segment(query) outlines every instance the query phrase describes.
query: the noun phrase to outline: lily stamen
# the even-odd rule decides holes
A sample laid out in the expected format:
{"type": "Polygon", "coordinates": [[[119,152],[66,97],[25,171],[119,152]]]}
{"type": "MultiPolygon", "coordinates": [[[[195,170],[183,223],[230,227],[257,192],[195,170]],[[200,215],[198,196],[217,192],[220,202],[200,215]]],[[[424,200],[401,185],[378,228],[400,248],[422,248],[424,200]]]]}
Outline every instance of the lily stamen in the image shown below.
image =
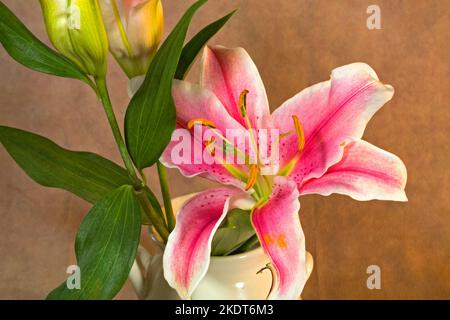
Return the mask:
{"type": "Polygon", "coordinates": [[[259,153],[258,146],[256,140],[250,120],[246,111],[247,105],[246,106],[247,101],[246,97],[249,92],[246,88],[240,93],[238,104],[239,112],[243,118],[244,117],[252,144],[254,149],[256,153],[256,160],[258,164],[259,162],[259,153]]]}
{"type": "MultiPolygon", "coordinates": [[[[212,136],[210,140],[203,142],[205,147],[210,153],[214,157],[216,157],[216,149],[215,144],[216,140],[216,136],[223,141],[223,146],[222,151],[225,155],[226,149],[226,145],[230,145],[233,149],[235,153],[239,156],[244,159],[245,163],[247,163],[247,157],[246,153],[242,151],[238,148],[230,141],[217,130],[214,122],[204,118],[195,118],[190,120],[187,125],[188,129],[192,129],[196,125],[201,125],[209,128],[215,135],[215,136],[212,136]]],[[[233,165],[225,163],[222,159],[216,159],[231,175],[240,180],[244,182],[250,180],[245,173],[233,165]]]]}
{"type": "Polygon", "coordinates": [[[291,135],[292,134],[297,132],[293,131],[289,131],[284,133],[283,133],[279,135],[278,142],[284,138],[291,135]]]}
{"type": "Polygon", "coordinates": [[[303,127],[300,122],[297,116],[296,115],[292,115],[292,117],[294,124],[295,129],[298,139],[298,148],[299,152],[302,152],[305,145],[305,137],[303,127]]]}
{"type": "Polygon", "coordinates": [[[211,137],[211,139],[205,142],[205,147],[210,153],[214,158],[216,151],[214,144],[214,143],[216,139],[213,135],[213,137],[211,137]]]}
{"type": "Polygon", "coordinates": [[[211,128],[216,128],[216,125],[211,121],[207,119],[203,118],[194,118],[188,122],[187,127],[189,130],[191,129],[196,125],[200,125],[205,126],[211,128]]]}
{"type": "Polygon", "coordinates": [[[240,113],[242,117],[246,117],[246,97],[249,92],[247,89],[244,89],[240,94],[238,102],[239,109],[239,113],[240,113]]]}
{"type": "MultiPolygon", "coordinates": [[[[195,125],[201,125],[207,127],[218,137],[223,140],[223,142],[232,147],[236,154],[242,158],[245,162],[247,158],[247,157],[245,153],[238,148],[230,141],[217,130],[215,129],[217,128],[213,121],[203,118],[194,118],[188,122],[187,127],[190,131],[195,125]]],[[[227,150],[223,147],[223,151],[227,150]]]]}
{"type": "MultiPolygon", "coordinates": [[[[298,140],[298,152],[289,162],[289,163],[279,170],[278,175],[282,176],[286,176],[290,175],[290,174],[301,157],[301,155],[305,145],[305,139],[304,130],[302,125],[300,121],[296,115],[292,115],[293,123],[294,121],[295,132],[297,136],[298,140]]],[[[281,140],[281,136],[280,134],[280,138],[281,140]]],[[[289,131],[287,134],[290,133],[289,131]]]]}
{"type": "Polygon", "coordinates": [[[250,166],[250,170],[249,175],[246,186],[245,187],[245,191],[247,191],[251,189],[255,185],[259,171],[259,166],[255,164],[250,166]]]}

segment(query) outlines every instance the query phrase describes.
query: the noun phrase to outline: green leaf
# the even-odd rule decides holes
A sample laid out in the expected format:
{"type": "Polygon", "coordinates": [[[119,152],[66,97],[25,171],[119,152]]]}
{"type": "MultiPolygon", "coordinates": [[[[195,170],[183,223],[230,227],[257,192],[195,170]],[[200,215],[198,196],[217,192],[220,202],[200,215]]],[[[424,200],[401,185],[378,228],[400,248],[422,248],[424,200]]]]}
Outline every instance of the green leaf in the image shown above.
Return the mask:
{"type": "Polygon", "coordinates": [[[107,193],[124,184],[130,184],[130,179],[127,173],[124,169],[112,162],[93,153],[69,151],[57,145],[48,139],[32,133],[18,129],[4,126],[0,126],[0,141],[4,146],[8,152],[17,163],[33,180],[42,185],[49,187],[61,188],[71,192],[92,203],[97,201],[104,197],[107,193]]]}
{"type": "Polygon", "coordinates": [[[86,216],[81,224],[76,238],[75,249],[78,265],[80,269],[80,289],[68,289],[66,281],[48,295],[47,299],[65,300],[70,299],[112,299],[122,287],[128,276],[134,260],[139,242],[141,228],[140,219],[140,207],[132,186],[126,185],[113,191],[99,202],[95,204],[86,216]]]}
{"type": "Polygon", "coordinates": [[[137,168],[140,169],[153,165],[158,159],[169,142],[176,123],[176,111],[171,93],[172,83],[180,57],[189,24],[194,14],[207,0],[199,0],[190,7],[181,19],[158,51],[150,66],[144,81],[140,88],[133,97],[127,109],[125,120],[125,133],[127,145],[129,151],[137,168]]]}
{"type": "Polygon", "coordinates": [[[204,28],[198,33],[185,45],[183,49],[175,76],[176,79],[184,79],[184,78],[193,62],[200,51],[207,42],[220,30],[233,15],[236,11],[236,9],[225,16],[208,25],[204,28]]]}
{"type": "Polygon", "coordinates": [[[238,248],[255,234],[255,232],[250,219],[250,215],[249,211],[238,209],[232,209],[227,215],[226,219],[219,228],[215,234],[212,243],[212,256],[221,256],[228,255],[238,248]]]}
{"type": "Polygon", "coordinates": [[[25,26],[8,8],[3,2],[0,2],[0,41],[5,49],[13,59],[25,66],[36,71],[63,77],[79,79],[89,84],[92,83],[83,72],[69,60],[59,53],[47,46],[32,34],[25,26]]]}

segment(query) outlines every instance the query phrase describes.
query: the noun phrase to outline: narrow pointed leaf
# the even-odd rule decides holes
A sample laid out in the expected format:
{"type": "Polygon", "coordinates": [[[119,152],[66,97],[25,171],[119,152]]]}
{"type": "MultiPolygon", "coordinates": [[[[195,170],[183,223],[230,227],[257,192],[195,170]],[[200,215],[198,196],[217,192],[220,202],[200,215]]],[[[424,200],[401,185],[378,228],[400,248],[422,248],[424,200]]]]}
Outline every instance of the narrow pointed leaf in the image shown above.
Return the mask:
{"type": "Polygon", "coordinates": [[[194,61],[198,54],[206,43],[221,29],[234,14],[236,11],[236,9],[225,16],[208,25],[199,32],[184,46],[177,69],[175,76],[176,79],[183,79],[189,70],[190,67],[194,61]]]}
{"type": "Polygon", "coordinates": [[[215,234],[212,243],[212,250],[211,252],[213,256],[221,256],[230,254],[238,248],[255,234],[251,221],[249,211],[238,209],[233,209],[228,213],[226,218],[215,234]]]}
{"type": "Polygon", "coordinates": [[[93,153],[83,152],[75,152],[64,149],[48,139],[33,133],[14,128],[4,126],[0,126],[0,141],[19,166],[35,181],[44,186],[64,189],[92,203],[96,202],[102,198],[109,192],[120,186],[130,183],[130,179],[125,169],[108,160],[93,153]]]}
{"type": "Polygon", "coordinates": [[[149,68],[143,84],[133,97],[127,109],[125,120],[125,133],[127,145],[134,162],[139,169],[151,166],[157,161],[170,140],[171,134],[175,128],[176,116],[175,108],[171,93],[172,83],[180,57],[189,24],[194,14],[207,0],[199,0],[190,7],[173,30],[157,53],[149,68]]]}
{"type": "Polygon", "coordinates": [[[92,299],[112,299],[122,287],[127,278],[134,260],[139,242],[140,232],[140,207],[132,186],[127,185],[114,190],[103,199],[94,205],[82,222],[76,238],[75,249],[78,265],[80,269],[80,289],[69,289],[66,281],[50,293],[47,299],[67,300],[92,299]]]}
{"type": "Polygon", "coordinates": [[[0,42],[12,58],[21,64],[36,71],[63,77],[78,79],[90,84],[90,81],[82,71],[76,66],[62,55],[54,50],[50,48],[33,35],[25,26],[8,8],[3,2],[0,2],[0,42]]]}

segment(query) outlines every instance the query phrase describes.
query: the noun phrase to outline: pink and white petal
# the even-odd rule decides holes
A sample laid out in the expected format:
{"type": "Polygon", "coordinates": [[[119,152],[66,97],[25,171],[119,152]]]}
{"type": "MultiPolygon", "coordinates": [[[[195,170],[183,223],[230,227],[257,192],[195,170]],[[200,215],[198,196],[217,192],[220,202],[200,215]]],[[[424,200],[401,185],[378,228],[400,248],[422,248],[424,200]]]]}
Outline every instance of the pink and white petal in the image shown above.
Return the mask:
{"type": "MultiPolygon", "coordinates": [[[[330,81],[326,81],[314,85],[303,90],[299,93],[282,104],[280,107],[276,109],[272,115],[274,126],[280,130],[280,134],[291,132],[295,133],[295,129],[292,117],[294,114],[298,117],[302,125],[304,131],[306,142],[310,142],[310,138],[322,115],[329,105],[330,81]]],[[[280,166],[286,165],[298,152],[298,140],[296,134],[291,134],[280,139],[280,166]]],[[[306,144],[307,148],[309,143],[306,144]]]]}
{"type": "Polygon", "coordinates": [[[274,284],[268,299],[298,299],[302,291],[307,279],[307,273],[305,243],[305,238],[301,226],[298,214],[300,208],[299,193],[295,182],[285,177],[276,177],[273,192],[267,204],[260,208],[255,209],[252,214],[252,222],[255,229],[264,252],[269,256],[275,275],[274,284]]]}
{"type": "Polygon", "coordinates": [[[358,140],[349,143],[344,149],[344,154],[342,160],[330,168],[322,177],[306,181],[299,191],[302,195],[315,193],[323,195],[329,195],[333,193],[348,195],[357,200],[363,201],[375,199],[382,200],[403,201],[407,201],[405,190],[407,178],[407,172],[404,163],[395,155],[377,147],[363,140],[358,140]]]}
{"type": "Polygon", "coordinates": [[[178,213],[176,227],[170,235],[164,252],[163,261],[164,276],[170,286],[176,289],[181,298],[188,299],[206,273],[209,266],[212,240],[215,233],[228,212],[232,198],[242,192],[237,189],[220,188],[209,190],[196,195],[185,203],[178,213]]]}
{"type": "MultiPolygon", "coordinates": [[[[186,128],[188,122],[197,118],[207,119],[215,124],[217,129],[223,136],[227,136],[227,130],[236,130],[236,132],[245,132],[246,130],[235,120],[230,116],[216,96],[209,90],[185,81],[174,80],[172,92],[177,111],[177,130],[173,133],[171,141],[163,153],[160,160],[166,166],[170,168],[178,168],[183,175],[189,177],[200,175],[219,182],[225,184],[233,185],[242,188],[245,184],[231,175],[222,164],[223,155],[220,148],[217,148],[216,156],[213,158],[205,148],[204,140],[206,131],[210,130],[199,125],[198,127],[190,130],[186,128]],[[188,153],[180,156],[180,149],[184,146],[182,151],[188,153]]],[[[222,140],[218,137],[216,137],[217,144],[221,145],[222,140]]]]}
{"type": "Polygon", "coordinates": [[[206,119],[212,122],[221,132],[224,136],[226,134],[226,130],[246,130],[240,123],[230,116],[221,102],[213,92],[206,88],[201,87],[200,85],[191,83],[186,81],[174,80],[172,88],[172,94],[176,108],[177,114],[177,121],[181,126],[185,127],[189,121],[199,118],[206,119]]]}
{"type": "Polygon", "coordinates": [[[204,50],[202,75],[201,82],[203,86],[213,91],[223,104],[231,116],[245,126],[245,119],[239,114],[238,102],[241,91],[248,90],[247,101],[247,113],[253,128],[270,128],[270,123],[271,119],[269,105],[264,85],[260,76],[257,68],[247,52],[242,48],[235,48],[231,49],[219,46],[211,47],[206,46],[204,50]]]}
{"type": "MultiPolygon", "coordinates": [[[[222,153],[218,150],[214,158],[200,141],[194,139],[190,131],[178,125],[172,136],[171,141],[166,148],[160,158],[161,163],[166,167],[178,169],[183,176],[188,177],[193,177],[198,176],[227,185],[231,185],[241,189],[245,189],[245,183],[235,177],[223,166],[221,161],[222,153]]],[[[236,168],[242,169],[240,165],[235,165],[236,168]]]]}
{"type": "MultiPolygon", "coordinates": [[[[339,161],[342,156],[342,150],[340,146],[348,137],[355,138],[361,138],[368,122],[374,114],[388,101],[392,98],[394,91],[391,86],[382,84],[375,72],[371,67],[363,63],[354,63],[332,70],[331,80],[320,83],[306,89],[287,101],[273,113],[274,126],[287,131],[293,130],[292,115],[296,115],[302,123],[306,142],[301,159],[292,173],[299,186],[303,180],[321,177],[329,167],[339,161]]],[[[284,166],[297,152],[297,138],[294,134],[283,139],[280,145],[280,163],[284,166]]]]}

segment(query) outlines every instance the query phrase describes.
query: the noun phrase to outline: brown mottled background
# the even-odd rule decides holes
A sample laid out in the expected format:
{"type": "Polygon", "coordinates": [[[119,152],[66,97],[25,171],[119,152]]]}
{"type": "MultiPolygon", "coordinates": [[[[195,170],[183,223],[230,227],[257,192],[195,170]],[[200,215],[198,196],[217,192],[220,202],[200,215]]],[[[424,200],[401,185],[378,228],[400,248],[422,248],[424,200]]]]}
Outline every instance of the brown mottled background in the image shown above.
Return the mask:
{"type": "MultiPolygon", "coordinates": [[[[302,198],[301,220],[307,237],[307,248],[315,257],[315,269],[303,295],[307,299],[450,298],[450,87],[449,76],[450,38],[449,34],[450,1],[446,0],[338,0],[298,0],[286,1],[260,0],[242,1],[209,1],[196,17],[190,30],[191,35],[205,24],[239,6],[239,12],[212,42],[229,46],[244,46],[249,52],[260,69],[273,108],[305,87],[328,78],[332,68],[356,61],[366,61],[376,70],[381,80],[394,86],[396,90],[394,98],[371,121],[365,133],[365,139],[400,156],[408,167],[407,203],[373,201],[357,202],[345,196],[306,196],[302,198]],[[366,267],[372,264],[380,265],[382,273],[382,290],[368,290],[366,286],[366,267]],[[375,3],[381,7],[382,29],[370,31],[366,28],[367,6],[375,3]]],[[[0,298],[41,299],[66,277],[65,268],[74,261],[73,243],[78,225],[89,208],[87,203],[64,191],[44,188],[31,181],[11,159],[4,149],[0,147],[0,298]]],[[[88,87],[77,81],[52,77],[28,70],[11,60],[4,51],[0,50],[1,69],[0,86],[0,123],[29,130],[43,135],[70,149],[93,151],[119,162],[119,157],[101,107],[88,87]]],[[[47,42],[38,1],[6,0],[6,4],[23,20],[30,29],[47,42]]],[[[109,83],[118,116],[122,120],[127,101],[126,79],[111,58],[109,83]]],[[[212,184],[201,179],[189,180],[171,170],[170,179],[174,195],[203,190],[212,184]]],[[[164,1],[167,33],[191,1],[169,1],[164,1]]],[[[128,283],[117,298],[136,298],[128,283]]],[[[152,186],[157,187],[154,170],[147,171],[152,186]]]]}

